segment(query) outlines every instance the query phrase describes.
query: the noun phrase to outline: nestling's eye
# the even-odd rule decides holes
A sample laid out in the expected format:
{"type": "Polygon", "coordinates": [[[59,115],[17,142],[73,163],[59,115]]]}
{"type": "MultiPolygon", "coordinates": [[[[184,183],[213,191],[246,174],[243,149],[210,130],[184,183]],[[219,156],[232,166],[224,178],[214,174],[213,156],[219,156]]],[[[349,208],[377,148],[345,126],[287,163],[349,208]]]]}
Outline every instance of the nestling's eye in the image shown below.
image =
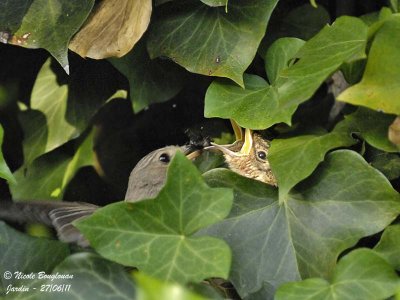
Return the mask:
{"type": "Polygon", "coordinates": [[[164,163],[169,163],[170,161],[170,156],[166,153],[162,153],[159,157],[159,161],[163,162],[164,163]]]}
{"type": "Polygon", "coordinates": [[[257,153],[257,157],[263,160],[265,160],[267,156],[266,152],[264,151],[258,151],[257,153]]]}

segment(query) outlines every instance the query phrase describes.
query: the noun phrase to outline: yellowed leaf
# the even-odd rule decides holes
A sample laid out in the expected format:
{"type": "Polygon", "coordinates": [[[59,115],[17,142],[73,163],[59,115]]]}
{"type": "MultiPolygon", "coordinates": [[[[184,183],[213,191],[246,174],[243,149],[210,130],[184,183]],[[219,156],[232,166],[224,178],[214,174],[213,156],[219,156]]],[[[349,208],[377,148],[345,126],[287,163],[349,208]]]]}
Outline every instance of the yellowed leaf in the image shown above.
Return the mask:
{"type": "Polygon", "coordinates": [[[146,30],[150,21],[152,6],[151,0],[103,0],[96,7],[80,31],[74,37],[69,45],[69,48],[83,57],[88,57],[96,59],[101,59],[111,57],[119,57],[123,56],[130,51],[146,30]]]}
{"type": "Polygon", "coordinates": [[[398,116],[390,126],[388,136],[389,134],[389,140],[394,144],[400,147],[400,116],[398,116]]]}

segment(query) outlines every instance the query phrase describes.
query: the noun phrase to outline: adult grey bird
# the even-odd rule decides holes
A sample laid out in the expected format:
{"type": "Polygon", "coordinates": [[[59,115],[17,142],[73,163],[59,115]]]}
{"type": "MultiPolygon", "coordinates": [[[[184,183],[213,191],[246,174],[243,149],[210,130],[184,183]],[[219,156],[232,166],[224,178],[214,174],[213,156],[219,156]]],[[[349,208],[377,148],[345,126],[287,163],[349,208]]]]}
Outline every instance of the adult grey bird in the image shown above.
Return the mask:
{"type": "MultiPolygon", "coordinates": [[[[81,246],[86,247],[90,244],[77,229],[72,225],[73,221],[86,217],[94,213],[100,207],[94,204],[78,202],[40,201],[26,201],[24,202],[0,202],[0,219],[13,222],[24,223],[38,222],[50,226],[54,227],[60,240],[69,243],[76,243],[81,246]]],[[[168,165],[177,151],[181,151],[191,160],[198,156],[201,151],[198,145],[189,144],[181,147],[177,146],[169,146],[155,150],[142,158],[136,165],[131,172],[125,197],[125,202],[137,202],[142,200],[154,198],[162,188],[166,181],[168,165]]]]}

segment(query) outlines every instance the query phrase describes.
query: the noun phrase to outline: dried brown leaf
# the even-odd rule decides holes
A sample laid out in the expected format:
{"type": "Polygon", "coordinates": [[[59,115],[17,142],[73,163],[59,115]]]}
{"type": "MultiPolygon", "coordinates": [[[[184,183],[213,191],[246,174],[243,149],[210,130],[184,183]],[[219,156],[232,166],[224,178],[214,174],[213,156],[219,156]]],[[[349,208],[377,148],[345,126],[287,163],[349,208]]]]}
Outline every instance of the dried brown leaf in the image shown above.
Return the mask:
{"type": "Polygon", "coordinates": [[[96,7],[80,31],[74,37],[69,45],[69,48],[83,57],[88,57],[96,59],[101,59],[111,57],[119,57],[123,56],[130,51],[146,30],[150,21],[152,6],[151,0],[104,0],[96,7]]]}

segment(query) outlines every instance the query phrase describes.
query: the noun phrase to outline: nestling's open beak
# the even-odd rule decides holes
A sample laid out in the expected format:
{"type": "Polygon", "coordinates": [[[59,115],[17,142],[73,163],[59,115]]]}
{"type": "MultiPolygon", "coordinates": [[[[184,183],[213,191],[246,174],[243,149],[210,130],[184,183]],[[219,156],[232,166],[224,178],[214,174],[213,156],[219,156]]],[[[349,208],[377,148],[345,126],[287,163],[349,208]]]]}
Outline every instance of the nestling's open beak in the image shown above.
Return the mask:
{"type": "Polygon", "coordinates": [[[240,151],[239,150],[240,155],[249,155],[253,146],[253,131],[250,129],[246,128],[245,130],[245,134],[244,141],[243,145],[240,151]]]}
{"type": "Polygon", "coordinates": [[[235,134],[236,140],[234,143],[225,145],[219,145],[212,142],[210,147],[205,147],[204,150],[208,150],[213,151],[217,150],[227,155],[232,156],[244,156],[249,155],[253,146],[253,131],[246,128],[243,134],[243,130],[235,121],[231,120],[231,123],[235,134]],[[242,145],[239,151],[233,151],[239,144],[243,144],[242,145]]]}

